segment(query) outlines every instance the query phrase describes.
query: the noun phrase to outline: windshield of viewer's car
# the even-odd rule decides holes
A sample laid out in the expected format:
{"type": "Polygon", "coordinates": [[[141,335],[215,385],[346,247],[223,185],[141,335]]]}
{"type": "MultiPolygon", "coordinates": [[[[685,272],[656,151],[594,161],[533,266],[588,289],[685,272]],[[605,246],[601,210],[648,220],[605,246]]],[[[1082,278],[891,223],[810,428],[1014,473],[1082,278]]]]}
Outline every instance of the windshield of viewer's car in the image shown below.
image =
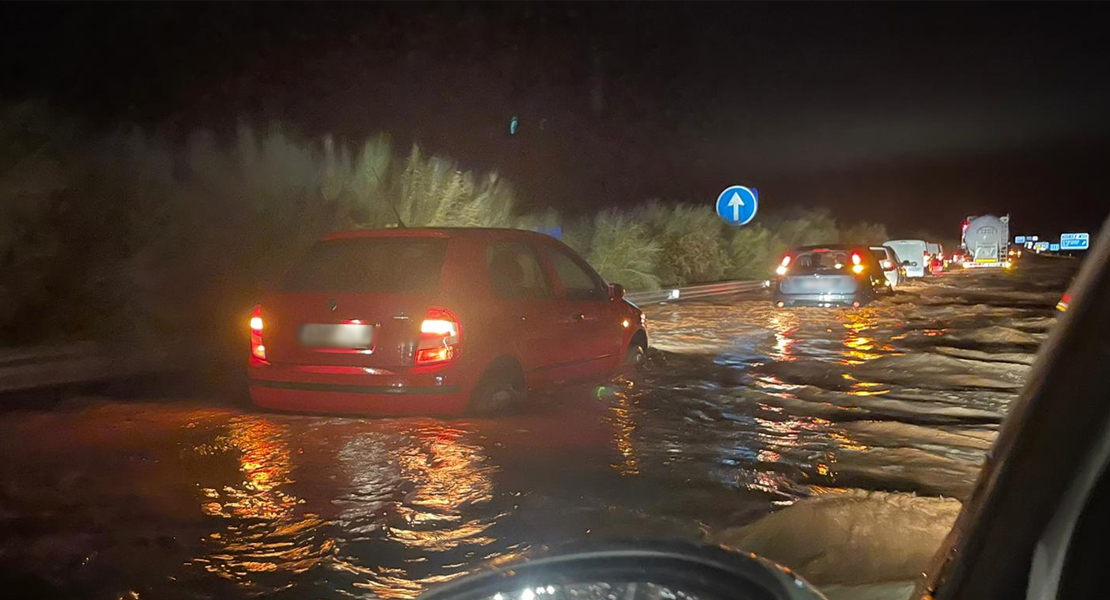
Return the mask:
{"type": "MultiPolygon", "coordinates": [[[[1102,238],[1110,201],[1110,39],[1107,3],[847,2],[0,2],[0,596],[23,599],[416,600],[431,588],[572,544],[650,539],[716,546],[768,558],[827,591],[830,600],[906,600],[972,496],[987,458],[1058,332],[1090,306],[1067,294],[1102,238]]],[[[553,583],[491,589],[493,600],[573,600],[553,583]]],[[[588,600],[691,600],[642,586],[610,590],[588,600]]],[[[1065,489],[1031,482],[1031,499],[1065,489]]]]}

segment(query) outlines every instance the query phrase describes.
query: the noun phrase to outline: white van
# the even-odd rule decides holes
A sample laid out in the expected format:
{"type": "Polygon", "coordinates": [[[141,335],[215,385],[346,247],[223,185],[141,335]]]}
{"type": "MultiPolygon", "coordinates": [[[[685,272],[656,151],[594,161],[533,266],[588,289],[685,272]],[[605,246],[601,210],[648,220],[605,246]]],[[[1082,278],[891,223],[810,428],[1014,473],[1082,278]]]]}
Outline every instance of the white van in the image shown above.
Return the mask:
{"type": "Polygon", "coordinates": [[[922,277],[926,275],[928,251],[925,242],[921,240],[888,240],[882,244],[893,249],[905,268],[907,277],[922,277]]]}

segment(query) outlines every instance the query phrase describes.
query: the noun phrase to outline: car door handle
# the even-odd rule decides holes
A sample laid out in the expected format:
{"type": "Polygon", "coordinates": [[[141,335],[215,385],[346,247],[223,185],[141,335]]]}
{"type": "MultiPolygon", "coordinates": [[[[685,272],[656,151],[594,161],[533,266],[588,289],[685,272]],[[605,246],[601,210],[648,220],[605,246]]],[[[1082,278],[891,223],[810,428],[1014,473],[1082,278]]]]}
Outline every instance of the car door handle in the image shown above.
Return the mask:
{"type": "Polygon", "coordinates": [[[516,314],[517,315],[512,315],[512,319],[516,321],[527,321],[527,317],[526,315],[516,314]]]}
{"type": "Polygon", "coordinates": [[[576,314],[572,314],[570,318],[575,321],[576,321],[580,322],[585,320],[586,316],[582,313],[574,313],[576,314]]]}

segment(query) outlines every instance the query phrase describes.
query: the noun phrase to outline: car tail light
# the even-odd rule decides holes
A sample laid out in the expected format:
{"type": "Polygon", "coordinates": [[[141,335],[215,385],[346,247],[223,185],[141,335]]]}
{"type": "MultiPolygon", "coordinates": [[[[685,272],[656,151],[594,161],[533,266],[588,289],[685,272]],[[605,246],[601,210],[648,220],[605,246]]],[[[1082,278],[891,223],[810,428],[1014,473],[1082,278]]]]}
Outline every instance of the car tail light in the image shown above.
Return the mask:
{"type": "Polygon", "coordinates": [[[862,259],[860,254],[856,252],[851,253],[852,271],[858,275],[864,271],[864,265],[862,265],[862,259]]]}
{"type": "Polygon", "coordinates": [[[416,352],[415,363],[419,365],[431,364],[448,361],[458,356],[460,337],[460,324],[458,319],[451,311],[440,308],[430,308],[421,324],[418,344],[416,352]]]}
{"type": "Polygon", "coordinates": [[[786,274],[789,265],[792,259],[791,255],[785,255],[782,259],[780,265],[776,269],[776,274],[781,276],[786,274]]]}
{"type": "Polygon", "coordinates": [[[251,354],[254,358],[261,360],[266,360],[266,350],[263,342],[262,333],[264,326],[260,305],[257,305],[253,308],[249,322],[250,332],[251,354]]]}
{"type": "Polygon", "coordinates": [[[1070,293],[1065,293],[1060,300],[1056,306],[1057,310],[1064,312],[1068,310],[1070,303],[1070,293]]]}

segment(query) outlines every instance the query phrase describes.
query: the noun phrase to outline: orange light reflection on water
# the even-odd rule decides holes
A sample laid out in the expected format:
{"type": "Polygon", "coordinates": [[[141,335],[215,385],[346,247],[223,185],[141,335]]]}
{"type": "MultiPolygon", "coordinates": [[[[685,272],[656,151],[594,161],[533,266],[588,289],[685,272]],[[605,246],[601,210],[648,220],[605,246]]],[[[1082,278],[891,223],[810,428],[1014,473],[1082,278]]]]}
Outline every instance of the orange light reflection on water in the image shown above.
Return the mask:
{"type": "Polygon", "coordinates": [[[878,324],[877,315],[873,309],[862,309],[843,313],[846,320],[842,325],[847,330],[844,342],[846,349],[844,353],[845,358],[840,363],[848,365],[858,365],[881,357],[887,352],[891,352],[895,349],[887,344],[879,343],[873,336],[865,335],[865,333],[876,329],[878,324]]]}
{"type": "Polygon", "coordinates": [[[799,325],[799,316],[791,311],[775,311],[770,316],[769,323],[775,338],[775,343],[769,355],[775,360],[786,362],[797,360],[793,347],[797,340],[793,336],[796,332],[799,325]]]}
{"type": "Polygon", "coordinates": [[[621,458],[620,462],[613,464],[613,468],[623,475],[636,475],[640,473],[640,467],[638,455],[634,446],[633,437],[637,425],[632,413],[634,401],[630,396],[634,384],[627,381],[624,389],[615,389],[614,395],[616,403],[609,407],[609,415],[606,419],[613,427],[613,443],[621,458]]]}
{"type": "Polygon", "coordinates": [[[398,509],[407,527],[390,527],[389,538],[408,546],[430,551],[443,551],[453,549],[462,543],[482,545],[492,543],[492,539],[480,535],[491,525],[492,521],[465,518],[459,508],[488,502],[492,498],[493,484],[490,476],[492,469],[485,464],[485,457],[479,447],[462,441],[462,431],[441,425],[436,425],[420,429],[417,436],[419,447],[409,449],[398,456],[402,480],[415,483],[415,489],[398,509]]]}
{"type": "Polygon", "coordinates": [[[484,533],[501,515],[474,510],[493,498],[493,472],[481,448],[466,441],[466,432],[440,423],[425,424],[411,429],[339,423],[308,430],[327,441],[313,448],[338,464],[339,479],[314,480],[312,471],[302,473],[310,482],[297,484],[295,473],[313,464],[292,441],[290,426],[262,416],[246,415],[230,421],[224,447],[237,458],[240,481],[217,488],[201,489],[201,509],[206,515],[226,520],[223,528],[205,539],[206,553],[190,562],[261,595],[290,585],[290,577],[318,566],[354,574],[364,578],[351,584],[382,598],[414,598],[431,586],[465,573],[461,564],[456,572],[425,573],[424,559],[414,560],[412,568],[383,568],[351,547],[352,543],[388,541],[412,549],[422,556],[464,547],[490,557],[516,553],[491,551],[496,540],[484,533]],[[291,492],[293,485],[307,486],[316,505],[337,510],[329,519],[305,510],[306,501],[291,492]]]}
{"type": "Polygon", "coordinates": [[[258,574],[278,572],[292,574],[306,571],[335,552],[336,542],[330,539],[315,540],[314,532],[324,522],[319,516],[297,510],[302,500],[282,489],[294,481],[292,453],[286,439],[287,427],[259,416],[242,416],[230,421],[226,440],[230,449],[236,451],[242,480],[218,489],[206,488],[201,490],[202,499],[201,510],[206,515],[228,520],[224,531],[210,534],[205,541],[209,549],[205,556],[195,558],[192,562],[201,565],[208,571],[248,588],[255,587],[258,574]]]}

